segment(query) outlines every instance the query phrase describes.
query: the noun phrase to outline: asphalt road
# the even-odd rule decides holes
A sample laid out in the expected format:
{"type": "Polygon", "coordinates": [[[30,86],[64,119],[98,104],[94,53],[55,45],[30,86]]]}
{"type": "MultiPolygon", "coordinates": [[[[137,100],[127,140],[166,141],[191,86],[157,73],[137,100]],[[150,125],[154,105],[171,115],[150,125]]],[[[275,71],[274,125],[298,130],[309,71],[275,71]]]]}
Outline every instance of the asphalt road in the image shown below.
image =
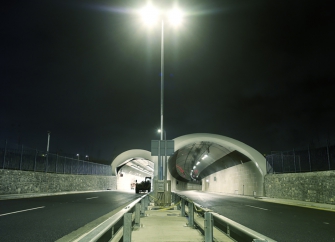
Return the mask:
{"type": "Polygon", "coordinates": [[[209,193],[191,191],[177,192],[183,194],[197,203],[218,213],[247,227],[278,241],[301,241],[305,242],[312,241],[324,242],[335,241],[335,212],[280,204],[266,202],[259,199],[238,197],[236,196],[227,196],[209,193]]]}
{"type": "Polygon", "coordinates": [[[134,200],[141,196],[135,194],[112,191],[103,192],[83,193],[63,195],[40,197],[0,201],[0,242],[11,241],[41,241],[45,242],[50,241],[54,241],[66,235],[92,221],[134,200]]]}
{"type": "MultiPolygon", "coordinates": [[[[85,193],[41,197],[0,201],[0,241],[54,241],[80,228],[98,218],[139,197],[139,195],[112,191],[101,192],[85,193]]],[[[267,202],[258,199],[254,199],[232,196],[227,196],[201,192],[187,191],[185,192],[179,192],[205,207],[209,208],[218,213],[243,225],[278,241],[302,241],[306,242],[311,241],[335,241],[335,212],[286,205],[267,202]]]]}

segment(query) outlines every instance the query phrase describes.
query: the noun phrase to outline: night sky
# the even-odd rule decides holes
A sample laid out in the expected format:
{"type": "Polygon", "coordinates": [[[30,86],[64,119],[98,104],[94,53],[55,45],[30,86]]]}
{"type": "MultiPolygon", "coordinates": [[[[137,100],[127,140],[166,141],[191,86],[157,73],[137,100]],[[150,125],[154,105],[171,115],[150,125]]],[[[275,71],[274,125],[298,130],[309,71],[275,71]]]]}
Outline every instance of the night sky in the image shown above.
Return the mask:
{"type": "MultiPolygon", "coordinates": [[[[179,0],[179,6],[185,10],[183,25],[177,28],[167,25],[165,29],[165,72],[164,125],[168,140],[191,133],[215,133],[239,140],[266,154],[274,150],[287,150],[315,143],[335,142],[335,5],[333,0],[235,1],[179,0]]],[[[0,142],[2,148],[5,140],[46,151],[47,131],[51,131],[50,151],[55,152],[87,154],[110,163],[117,155],[129,149],[150,149],[150,141],[160,137],[157,131],[160,125],[160,25],[150,28],[145,26],[135,10],[145,5],[146,1],[116,0],[44,0],[16,1],[12,0],[0,7],[1,49],[0,142]]],[[[155,1],[168,6],[172,6],[173,1],[155,1]]]]}

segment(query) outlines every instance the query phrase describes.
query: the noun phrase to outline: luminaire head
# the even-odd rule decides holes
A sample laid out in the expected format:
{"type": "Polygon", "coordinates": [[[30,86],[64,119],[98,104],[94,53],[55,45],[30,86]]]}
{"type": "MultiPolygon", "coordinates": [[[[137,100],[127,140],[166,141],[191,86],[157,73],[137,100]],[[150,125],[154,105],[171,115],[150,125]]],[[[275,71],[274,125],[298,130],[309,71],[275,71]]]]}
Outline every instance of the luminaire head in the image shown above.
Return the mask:
{"type": "Polygon", "coordinates": [[[151,5],[148,5],[142,9],[141,12],[142,17],[144,22],[148,25],[152,25],[156,23],[158,21],[159,13],[158,9],[157,9],[151,5]]]}
{"type": "Polygon", "coordinates": [[[176,26],[181,24],[183,16],[183,14],[181,10],[177,8],[173,8],[172,10],[166,11],[161,11],[151,5],[147,5],[147,6],[142,9],[141,9],[140,13],[144,22],[148,25],[153,25],[158,22],[159,18],[166,18],[170,24],[176,26]]]}
{"type": "Polygon", "coordinates": [[[177,26],[175,25],[179,25],[181,24],[183,15],[180,9],[176,8],[173,9],[168,12],[168,19],[171,24],[177,26]]]}

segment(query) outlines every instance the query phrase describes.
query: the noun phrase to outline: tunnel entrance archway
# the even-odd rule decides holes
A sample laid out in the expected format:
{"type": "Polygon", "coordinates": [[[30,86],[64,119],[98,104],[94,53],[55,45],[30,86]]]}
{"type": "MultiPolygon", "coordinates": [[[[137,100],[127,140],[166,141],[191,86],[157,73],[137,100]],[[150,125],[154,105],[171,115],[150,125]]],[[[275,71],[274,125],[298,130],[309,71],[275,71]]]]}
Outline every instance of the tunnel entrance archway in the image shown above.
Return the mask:
{"type": "Polygon", "coordinates": [[[131,192],[135,192],[135,184],[145,181],[146,177],[154,177],[154,172],[155,162],[152,161],[151,153],[149,151],[136,149],[138,150],[129,150],[122,153],[115,158],[111,164],[112,168],[112,174],[117,177],[117,190],[131,192]]]}
{"type": "Polygon", "coordinates": [[[170,179],[176,181],[172,181],[172,188],[175,190],[182,190],[194,187],[196,183],[201,184],[201,189],[206,191],[241,194],[242,195],[264,195],[264,176],[266,173],[266,161],[263,155],[253,148],[237,140],[224,136],[214,134],[202,133],[197,133],[181,136],[175,139],[175,154],[169,158],[169,163],[170,179]],[[204,158],[205,154],[210,157],[204,158]]]}
{"type": "MultiPolygon", "coordinates": [[[[263,155],[253,148],[237,140],[225,136],[205,133],[196,133],[178,137],[174,139],[175,143],[175,154],[169,158],[169,165],[168,178],[172,183],[172,190],[182,190],[191,189],[195,187],[199,188],[204,191],[241,194],[242,195],[252,195],[256,193],[259,196],[264,195],[264,177],[266,173],[266,161],[263,155]],[[179,169],[176,165],[170,169],[174,156],[179,155],[183,155],[181,151],[185,151],[189,154],[183,158],[185,162],[197,162],[197,159],[190,159],[185,157],[201,158],[190,147],[200,145],[204,146],[209,145],[212,153],[214,146],[217,150],[221,147],[225,150],[225,154],[210,163],[208,163],[200,173],[201,182],[197,184],[190,180],[184,180],[174,176],[172,169],[179,169]],[[229,160],[232,165],[226,166],[229,160]]],[[[112,169],[113,175],[117,176],[118,172],[117,168],[122,166],[129,162],[133,158],[150,160],[154,165],[157,168],[157,157],[152,157],[150,151],[137,149],[139,150],[129,150],[122,153],[113,160],[112,165],[112,169]]],[[[154,168],[154,177],[157,177],[157,169],[154,168]]],[[[182,156],[174,158],[178,159],[182,156]]],[[[193,167],[196,163],[191,166],[188,167],[193,167]]],[[[187,172],[191,172],[189,169],[187,172]]]]}

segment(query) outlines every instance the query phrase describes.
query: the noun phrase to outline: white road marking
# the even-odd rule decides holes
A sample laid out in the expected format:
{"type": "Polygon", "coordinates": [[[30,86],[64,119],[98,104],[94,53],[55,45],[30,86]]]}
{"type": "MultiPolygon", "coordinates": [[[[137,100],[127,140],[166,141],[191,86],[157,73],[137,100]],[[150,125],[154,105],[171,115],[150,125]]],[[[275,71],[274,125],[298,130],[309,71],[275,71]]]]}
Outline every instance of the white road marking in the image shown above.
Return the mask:
{"type": "Polygon", "coordinates": [[[268,210],[268,209],[257,207],[249,205],[244,205],[246,206],[259,209],[264,210],[268,210]]]}
{"type": "Polygon", "coordinates": [[[21,213],[22,212],[34,210],[43,208],[46,206],[41,206],[43,207],[39,207],[28,209],[22,210],[13,212],[2,214],[0,214],[0,216],[4,216],[17,213],[21,213]]]}
{"type": "Polygon", "coordinates": [[[92,197],[90,198],[86,198],[87,200],[90,199],[94,199],[99,197],[92,197]]]}

